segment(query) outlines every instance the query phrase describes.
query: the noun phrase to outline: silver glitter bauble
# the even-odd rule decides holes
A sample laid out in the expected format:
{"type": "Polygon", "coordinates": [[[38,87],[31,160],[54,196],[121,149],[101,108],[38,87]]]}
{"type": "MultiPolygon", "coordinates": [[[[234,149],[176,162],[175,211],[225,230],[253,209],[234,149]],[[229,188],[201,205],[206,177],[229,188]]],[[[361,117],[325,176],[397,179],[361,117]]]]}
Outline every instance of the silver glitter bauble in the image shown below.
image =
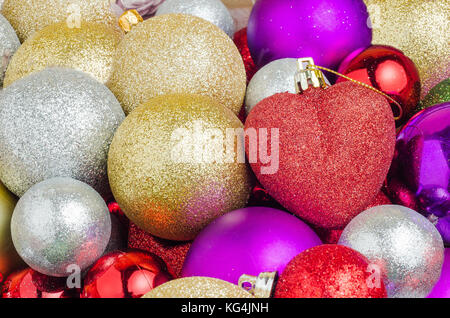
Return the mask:
{"type": "Polygon", "coordinates": [[[355,217],[345,228],[338,243],[354,249],[365,255],[374,266],[378,266],[379,271],[382,275],[389,297],[394,298],[422,298],[428,295],[439,278],[442,268],[444,253],[444,247],[442,239],[435,226],[424,217],[415,211],[405,207],[396,205],[381,205],[367,210],[355,217]]]}
{"type": "Polygon", "coordinates": [[[165,0],[158,8],[156,15],[160,15],[174,13],[188,14],[202,18],[214,24],[224,31],[228,36],[233,37],[235,29],[234,25],[234,21],[230,13],[224,4],[219,0],[192,0],[188,1],[184,0],[165,0]]]}
{"type": "Polygon", "coordinates": [[[13,242],[19,254],[30,267],[39,272],[47,275],[60,277],[69,276],[77,265],[81,271],[94,263],[103,253],[108,243],[111,232],[111,221],[108,209],[105,202],[97,192],[85,183],[69,178],[51,178],[35,185],[26,192],[19,200],[14,210],[11,222],[11,230],[13,242]]]}
{"type": "Polygon", "coordinates": [[[0,179],[16,195],[21,196],[33,185],[43,180],[54,177],[71,177],[87,183],[102,194],[108,189],[106,166],[108,150],[114,134],[125,116],[119,103],[112,93],[102,84],[89,75],[72,69],[56,68],[50,68],[34,73],[10,85],[0,93],[0,179]]]}
{"type": "MultiPolygon", "coordinates": [[[[0,86],[3,86],[3,82],[6,70],[11,58],[19,47],[20,46],[20,42],[13,28],[4,16],[0,14],[0,56],[1,60],[0,77],[0,86]]],[[[0,7],[3,2],[4,1],[0,0],[0,7]]]]}
{"type": "MultiPolygon", "coordinates": [[[[259,103],[262,100],[275,94],[287,92],[292,93],[296,93],[296,89],[295,74],[299,71],[298,66],[297,59],[293,58],[285,58],[273,61],[260,69],[252,78],[248,86],[245,99],[245,106],[246,114],[248,115],[255,105],[259,103]]],[[[327,79],[324,77],[327,84],[330,85],[327,79]]]]}

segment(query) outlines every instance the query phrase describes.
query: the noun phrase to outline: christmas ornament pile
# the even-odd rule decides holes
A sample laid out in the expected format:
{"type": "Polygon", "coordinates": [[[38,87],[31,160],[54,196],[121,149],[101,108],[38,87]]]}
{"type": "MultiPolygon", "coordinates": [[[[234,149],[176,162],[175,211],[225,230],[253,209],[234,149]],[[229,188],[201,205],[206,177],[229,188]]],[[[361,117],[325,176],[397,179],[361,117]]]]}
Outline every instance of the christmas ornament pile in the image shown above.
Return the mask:
{"type": "Polygon", "coordinates": [[[450,97],[448,73],[448,31],[439,33],[447,0],[432,3],[365,0],[255,0],[197,0],[187,1],[171,0],[78,0],[68,5],[60,0],[3,0],[0,18],[0,51],[2,58],[0,105],[0,270],[1,298],[343,298],[450,297],[450,255],[444,244],[450,244],[450,149],[450,97]],[[246,20],[236,14],[245,10],[251,13],[246,20]]]}

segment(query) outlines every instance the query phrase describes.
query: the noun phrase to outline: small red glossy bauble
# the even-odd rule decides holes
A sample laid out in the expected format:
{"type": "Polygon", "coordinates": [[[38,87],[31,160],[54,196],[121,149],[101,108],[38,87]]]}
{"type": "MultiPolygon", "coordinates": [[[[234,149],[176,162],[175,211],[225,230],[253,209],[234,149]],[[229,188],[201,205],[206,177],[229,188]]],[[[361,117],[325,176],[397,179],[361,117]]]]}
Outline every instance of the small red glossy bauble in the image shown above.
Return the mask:
{"type": "Polygon", "coordinates": [[[67,288],[66,282],[67,278],[53,277],[47,276],[37,272],[30,268],[29,268],[12,273],[12,274],[7,277],[2,287],[2,292],[1,294],[2,298],[77,298],[80,291],[75,288],[71,289],[67,288]]]}
{"type": "Polygon", "coordinates": [[[244,28],[235,33],[233,40],[239,51],[242,57],[244,63],[247,76],[247,83],[248,83],[256,72],[257,68],[250,53],[250,51],[248,47],[247,38],[247,28],[244,28]]]}
{"type": "MultiPolygon", "coordinates": [[[[396,121],[397,125],[403,123],[408,119],[419,102],[421,89],[420,78],[416,67],[412,61],[399,50],[389,46],[378,45],[374,45],[358,53],[358,52],[350,54],[341,64],[339,68],[339,72],[351,78],[371,86],[390,96],[400,104],[402,108],[402,116],[396,121]]],[[[396,117],[401,114],[397,105],[391,103],[394,114],[396,117]]],[[[336,82],[347,81],[341,77],[336,82]]]]}
{"type": "Polygon", "coordinates": [[[139,298],[158,286],[174,278],[173,274],[169,272],[165,264],[160,258],[153,254],[138,250],[132,250],[128,252],[123,252],[119,251],[108,254],[99,259],[89,271],[85,277],[83,290],[81,294],[81,298],[139,298]]]}

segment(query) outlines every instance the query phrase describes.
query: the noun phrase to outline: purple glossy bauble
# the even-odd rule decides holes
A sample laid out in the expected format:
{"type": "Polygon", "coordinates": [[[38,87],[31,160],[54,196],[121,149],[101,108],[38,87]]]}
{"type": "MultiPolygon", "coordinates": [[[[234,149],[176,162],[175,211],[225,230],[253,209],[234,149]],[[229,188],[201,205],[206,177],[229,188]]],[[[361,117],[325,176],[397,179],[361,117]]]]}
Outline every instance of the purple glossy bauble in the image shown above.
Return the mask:
{"type": "Polygon", "coordinates": [[[445,243],[450,245],[450,113],[450,101],[426,109],[416,114],[404,127],[398,134],[395,154],[393,163],[387,179],[388,192],[394,202],[414,209],[425,215],[437,228],[441,234],[445,243]]]}
{"type": "Polygon", "coordinates": [[[428,294],[428,298],[450,298],[450,248],[446,248],[445,250],[444,257],[444,261],[442,269],[440,278],[429,295],[428,294]]]}
{"type": "Polygon", "coordinates": [[[281,210],[263,207],[252,207],[233,211],[215,220],[200,233],[193,243],[185,260],[182,271],[182,277],[197,276],[204,276],[217,278],[237,284],[240,276],[246,274],[257,276],[260,272],[271,271],[281,272],[290,260],[303,251],[317,245],[321,244],[319,237],[301,220],[281,210]]]}
{"type": "Polygon", "coordinates": [[[357,49],[367,47],[371,44],[372,34],[368,12],[363,0],[257,0],[252,10],[248,26],[248,45],[255,63],[260,67],[276,59],[287,58],[312,57],[317,65],[337,69],[341,61],[348,55],[357,49]]]}

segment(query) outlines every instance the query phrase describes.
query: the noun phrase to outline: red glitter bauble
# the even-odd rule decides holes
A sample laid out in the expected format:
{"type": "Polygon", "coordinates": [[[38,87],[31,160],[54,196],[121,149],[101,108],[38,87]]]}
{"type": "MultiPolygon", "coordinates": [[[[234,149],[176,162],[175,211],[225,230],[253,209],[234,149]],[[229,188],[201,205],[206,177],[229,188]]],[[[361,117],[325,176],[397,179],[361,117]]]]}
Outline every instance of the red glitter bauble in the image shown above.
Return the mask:
{"type": "Polygon", "coordinates": [[[320,245],[307,250],[298,255],[292,260],[287,265],[280,277],[275,290],[275,298],[387,298],[387,293],[380,274],[372,271],[369,265],[369,261],[360,253],[348,247],[337,245],[320,245]]]}
{"type": "Polygon", "coordinates": [[[395,125],[393,115],[386,98],[371,90],[351,82],[342,82],[327,89],[311,88],[300,95],[287,93],[276,94],[258,103],[249,114],[245,124],[247,130],[253,128],[256,132],[267,131],[268,137],[256,141],[252,140],[253,146],[249,147],[249,138],[246,138],[246,151],[252,168],[259,181],[272,197],[289,211],[320,227],[333,229],[343,227],[373,201],[381,187],[389,169],[394,152],[395,142],[395,125]],[[261,157],[267,158],[265,153],[259,153],[257,159],[251,149],[272,149],[279,155],[274,154],[271,159],[261,161],[261,157]],[[277,144],[276,131],[279,135],[279,145],[277,144]]]}
{"type": "Polygon", "coordinates": [[[41,274],[29,268],[13,273],[7,277],[2,287],[2,298],[77,298],[80,292],[76,288],[72,289],[67,288],[66,282],[67,278],[52,277],[41,274]]]}
{"type": "MultiPolygon", "coordinates": [[[[317,227],[314,227],[314,229],[317,234],[325,244],[337,244],[341,235],[343,231],[344,227],[343,227],[339,229],[325,229],[317,227]]],[[[383,193],[385,192],[380,191],[371,204],[362,210],[363,211],[375,206],[392,204],[388,197],[383,193]]]]}
{"type": "MultiPolygon", "coordinates": [[[[420,98],[421,86],[418,72],[413,62],[399,50],[389,46],[375,45],[364,50],[355,56],[352,54],[342,62],[339,72],[351,78],[369,85],[387,94],[397,101],[402,107],[402,117],[396,121],[399,125],[409,118],[418,103],[420,98]]],[[[401,115],[397,105],[391,103],[392,108],[395,116],[401,115]]],[[[347,81],[341,77],[336,82],[347,81]]]]}
{"type": "Polygon", "coordinates": [[[172,279],[173,275],[168,270],[165,264],[160,258],[153,254],[137,250],[132,250],[128,252],[121,252],[119,251],[108,254],[99,259],[88,272],[84,281],[84,287],[80,297],[84,298],[140,298],[154,288],[172,279]]]}
{"type": "Polygon", "coordinates": [[[130,222],[129,232],[128,247],[147,251],[160,257],[168,266],[175,273],[176,277],[180,277],[180,275],[184,260],[191,245],[191,242],[178,242],[166,240],[155,237],[148,233],[142,230],[132,222],[130,222]]]}
{"type": "Polygon", "coordinates": [[[233,40],[239,51],[242,57],[244,63],[247,76],[247,84],[251,79],[257,71],[257,68],[251,56],[247,41],[247,28],[244,28],[235,33],[233,40]]]}

